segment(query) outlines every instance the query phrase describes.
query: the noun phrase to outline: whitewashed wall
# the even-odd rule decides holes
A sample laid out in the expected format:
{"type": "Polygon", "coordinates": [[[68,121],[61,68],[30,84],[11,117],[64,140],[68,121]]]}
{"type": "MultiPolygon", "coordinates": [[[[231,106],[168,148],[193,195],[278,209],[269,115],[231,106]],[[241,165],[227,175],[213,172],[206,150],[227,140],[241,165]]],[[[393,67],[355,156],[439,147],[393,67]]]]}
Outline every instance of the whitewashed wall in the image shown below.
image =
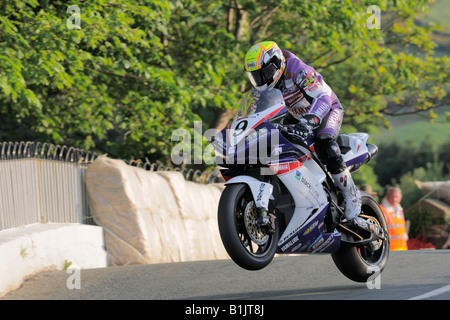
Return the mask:
{"type": "Polygon", "coordinates": [[[186,181],[180,172],[152,172],[128,165],[122,161],[100,156],[86,170],[86,183],[92,214],[96,223],[104,228],[106,248],[112,265],[121,265],[219,259],[229,258],[221,242],[217,224],[217,208],[223,185],[204,185],[186,181]]]}

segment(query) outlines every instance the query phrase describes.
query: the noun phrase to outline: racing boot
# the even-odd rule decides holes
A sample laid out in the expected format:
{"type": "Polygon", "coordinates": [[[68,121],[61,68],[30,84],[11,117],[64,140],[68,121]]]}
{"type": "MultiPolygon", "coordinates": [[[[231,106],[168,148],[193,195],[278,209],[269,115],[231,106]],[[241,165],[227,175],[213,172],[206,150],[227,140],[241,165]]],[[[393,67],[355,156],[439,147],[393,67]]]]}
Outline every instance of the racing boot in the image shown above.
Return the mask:
{"type": "Polygon", "coordinates": [[[361,210],[361,196],[360,191],[356,188],[353,179],[347,167],[343,172],[336,174],[332,174],[335,184],[341,191],[344,197],[344,201],[345,209],[344,213],[346,220],[350,221],[356,218],[360,214],[361,210]]]}

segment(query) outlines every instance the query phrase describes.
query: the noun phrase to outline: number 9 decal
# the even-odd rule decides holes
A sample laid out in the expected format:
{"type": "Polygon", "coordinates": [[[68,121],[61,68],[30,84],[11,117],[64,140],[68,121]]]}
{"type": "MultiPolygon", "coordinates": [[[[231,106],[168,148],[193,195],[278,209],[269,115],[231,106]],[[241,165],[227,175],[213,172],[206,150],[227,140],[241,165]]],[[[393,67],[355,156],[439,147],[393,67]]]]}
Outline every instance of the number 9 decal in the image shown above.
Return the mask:
{"type": "Polygon", "coordinates": [[[237,136],[243,133],[246,129],[248,125],[248,121],[246,120],[242,120],[244,121],[239,122],[236,126],[233,136],[237,136]]]}

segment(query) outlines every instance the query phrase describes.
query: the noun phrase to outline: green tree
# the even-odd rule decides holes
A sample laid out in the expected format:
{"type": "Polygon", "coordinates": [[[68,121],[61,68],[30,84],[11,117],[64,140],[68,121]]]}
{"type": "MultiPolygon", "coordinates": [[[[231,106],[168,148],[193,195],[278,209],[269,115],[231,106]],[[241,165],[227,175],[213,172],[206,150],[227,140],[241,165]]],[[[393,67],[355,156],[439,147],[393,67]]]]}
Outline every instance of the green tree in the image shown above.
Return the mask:
{"type": "Polygon", "coordinates": [[[425,110],[431,111],[449,101],[444,85],[449,79],[449,60],[446,56],[438,58],[433,56],[433,44],[428,35],[436,27],[429,25],[418,26],[414,22],[415,13],[426,11],[429,0],[378,0],[381,10],[381,29],[369,29],[365,24],[370,15],[366,11],[373,1],[323,1],[227,0],[222,1],[152,0],[97,0],[91,1],[5,0],[0,3],[0,114],[2,118],[1,139],[6,140],[31,139],[73,145],[127,159],[148,157],[170,165],[171,135],[174,129],[185,128],[193,132],[193,121],[202,119],[204,128],[223,127],[234,113],[242,93],[250,87],[242,69],[242,60],[247,49],[257,41],[270,39],[296,54],[323,74],[327,82],[337,93],[346,110],[344,131],[362,130],[369,131],[381,123],[387,126],[386,114],[413,112],[425,110]],[[81,29],[68,29],[69,5],[80,6],[81,29]]]}
{"type": "Polygon", "coordinates": [[[30,128],[34,139],[48,140],[60,144],[72,144],[87,149],[95,149],[121,157],[140,157],[151,153],[156,159],[169,157],[170,151],[166,142],[173,129],[185,126],[199,117],[191,111],[190,104],[193,94],[191,88],[181,85],[176,73],[171,67],[172,61],[164,52],[163,36],[167,27],[171,8],[168,2],[150,1],[143,5],[138,1],[92,1],[88,2],[42,1],[31,1],[3,1],[0,5],[1,18],[0,55],[0,92],[1,115],[5,122],[16,124],[17,128],[30,128]],[[68,29],[67,20],[70,16],[66,11],[71,4],[80,5],[81,17],[81,29],[68,29]]]}

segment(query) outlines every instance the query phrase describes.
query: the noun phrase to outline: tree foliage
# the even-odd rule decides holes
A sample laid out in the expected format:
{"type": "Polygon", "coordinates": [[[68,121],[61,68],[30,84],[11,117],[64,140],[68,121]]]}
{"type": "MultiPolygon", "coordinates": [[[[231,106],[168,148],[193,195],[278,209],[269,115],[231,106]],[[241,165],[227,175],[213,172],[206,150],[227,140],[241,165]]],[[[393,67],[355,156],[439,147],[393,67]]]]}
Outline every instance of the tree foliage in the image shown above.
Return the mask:
{"type": "Polygon", "coordinates": [[[395,141],[380,144],[379,149],[379,154],[375,159],[373,168],[380,184],[384,186],[398,184],[402,177],[408,174],[414,173],[416,179],[426,179],[432,181],[440,181],[450,178],[450,155],[449,151],[450,146],[450,142],[443,143],[436,152],[431,152],[429,142],[425,140],[420,146],[413,146],[412,144],[402,145],[395,141]],[[420,175],[423,169],[426,171],[426,175],[420,175]]]}
{"type": "Polygon", "coordinates": [[[369,29],[365,24],[370,15],[366,11],[373,1],[228,0],[224,1],[150,0],[97,0],[91,1],[5,0],[0,3],[0,114],[2,118],[1,140],[22,139],[43,140],[61,144],[69,144],[127,159],[148,157],[169,164],[173,129],[185,128],[193,132],[193,121],[202,120],[204,128],[223,126],[234,112],[242,92],[250,87],[242,71],[242,63],[245,52],[255,42],[269,39],[295,53],[321,73],[339,97],[346,110],[344,131],[357,130],[369,131],[379,124],[389,125],[384,115],[434,109],[449,102],[445,84],[449,82],[449,58],[433,56],[434,45],[428,36],[435,26],[414,24],[415,15],[426,10],[429,0],[378,0],[381,11],[381,29],[369,29]],[[78,5],[81,12],[79,29],[69,29],[66,22],[71,16],[66,9],[71,5],[78,5]]]}

